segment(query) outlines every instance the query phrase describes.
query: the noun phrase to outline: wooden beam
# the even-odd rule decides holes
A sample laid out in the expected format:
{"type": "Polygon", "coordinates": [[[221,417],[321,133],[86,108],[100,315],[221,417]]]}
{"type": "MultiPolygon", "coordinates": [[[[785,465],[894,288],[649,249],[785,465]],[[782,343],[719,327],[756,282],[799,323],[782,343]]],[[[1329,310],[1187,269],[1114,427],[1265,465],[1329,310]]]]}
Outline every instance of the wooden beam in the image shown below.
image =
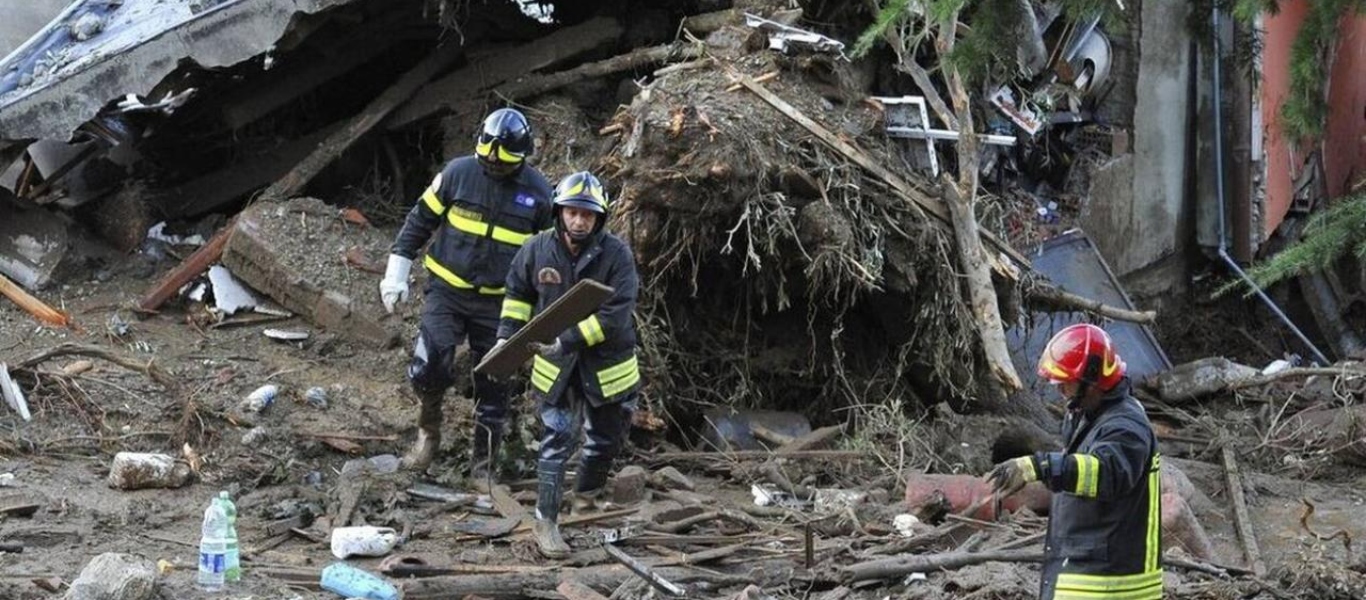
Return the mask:
{"type": "Polygon", "coordinates": [[[1241,473],[1234,451],[1226,445],[1222,449],[1223,462],[1226,472],[1226,481],[1230,499],[1233,505],[1236,528],[1242,542],[1248,565],[1258,577],[1266,576],[1266,566],[1261,557],[1252,520],[1246,504],[1241,473]]]}
{"type": "MultiPolygon", "coordinates": [[[[734,77],[743,85],[781,112],[813,134],[823,142],[866,170],[891,187],[897,194],[917,208],[935,217],[946,227],[952,224],[948,210],[940,201],[925,194],[912,186],[904,179],[876,161],[864,151],[850,142],[846,141],[808,117],[776,95],[744,74],[734,73],[734,77]]],[[[1023,268],[1029,268],[1030,263],[1027,258],[990,232],[982,230],[981,235],[988,243],[1014,260],[1023,268]]]]}
{"type": "Polygon", "coordinates": [[[582,54],[618,39],[624,31],[620,23],[613,18],[601,17],[558,30],[527,44],[510,49],[462,68],[425,86],[389,119],[386,125],[389,130],[398,129],[418,120],[446,110],[456,105],[463,99],[471,98],[487,90],[532,72],[551,67],[565,60],[582,54]]]}
{"type": "Polygon", "coordinates": [[[613,288],[588,279],[580,281],[543,311],[537,314],[502,345],[489,352],[475,368],[474,372],[495,377],[505,377],[515,372],[531,358],[533,353],[529,346],[531,342],[548,343],[565,330],[587,317],[611,297],[614,292],[613,288]]]}
{"type": "Polygon", "coordinates": [[[302,193],[308,184],[340,155],[368,133],[395,109],[406,101],[423,85],[439,73],[448,68],[464,55],[464,46],[452,43],[439,48],[399,78],[394,84],[373,100],[340,130],[327,137],[314,152],[297,164],[289,173],[266,189],[262,196],[268,199],[287,199],[302,193]]]}
{"type": "Polygon", "coordinates": [[[658,46],[642,48],[601,61],[584,64],[572,69],[541,75],[531,75],[515,81],[508,82],[493,89],[492,94],[511,100],[519,100],[564,87],[582,80],[630,70],[659,63],[694,59],[702,56],[702,50],[694,44],[666,44],[658,46]]]}
{"type": "Polygon", "coordinates": [[[139,309],[146,312],[153,312],[178,292],[180,288],[192,281],[219,260],[235,226],[237,218],[233,217],[211,240],[188,257],[178,266],[167,274],[145,294],[138,304],[139,309]]]}

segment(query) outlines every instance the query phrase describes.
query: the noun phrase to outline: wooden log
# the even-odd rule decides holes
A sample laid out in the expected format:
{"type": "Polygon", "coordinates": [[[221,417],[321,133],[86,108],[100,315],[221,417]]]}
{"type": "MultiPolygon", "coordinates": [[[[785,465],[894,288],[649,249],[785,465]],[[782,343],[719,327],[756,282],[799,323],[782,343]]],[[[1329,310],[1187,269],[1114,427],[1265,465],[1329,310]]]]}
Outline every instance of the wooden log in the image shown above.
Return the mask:
{"type": "MultiPolygon", "coordinates": [[[[941,190],[951,215],[961,266],[965,273],[964,282],[968,292],[969,304],[989,370],[1008,393],[1024,388],[1015,369],[1009,351],[999,310],[999,301],[992,284],[990,267],[980,241],[981,237],[975,214],[975,175],[969,184],[960,183],[956,185],[945,178],[941,190]]],[[[959,144],[971,146],[961,148],[960,157],[965,153],[976,156],[975,139],[971,136],[961,136],[959,144]]],[[[972,160],[970,165],[962,166],[963,170],[975,169],[976,160],[972,160]]],[[[965,120],[964,127],[970,127],[971,123],[965,120]]]]}
{"type": "Polygon", "coordinates": [[[775,453],[786,458],[799,453],[821,448],[844,432],[845,424],[839,424],[820,428],[798,437],[779,448],[775,453]]]}
{"type": "Polygon", "coordinates": [[[463,98],[472,98],[487,90],[529,73],[544,69],[614,41],[620,37],[624,29],[616,19],[601,17],[563,28],[526,44],[497,53],[488,59],[474,62],[426,85],[408,102],[393,114],[386,124],[387,129],[393,130],[403,127],[415,121],[451,108],[463,98]]]}
{"type": "Polygon", "coordinates": [[[453,43],[439,48],[403,75],[392,85],[372,101],[342,129],[331,135],[311,154],[300,162],[283,177],[264,191],[262,196],[267,199],[280,200],[290,198],[303,192],[306,186],[334,160],[370,131],[395,109],[409,99],[417,89],[430,80],[437,74],[455,63],[465,53],[462,45],[453,43]]]}
{"type": "Polygon", "coordinates": [[[1233,505],[1236,529],[1243,546],[1247,563],[1258,577],[1263,577],[1266,573],[1266,566],[1261,557],[1255,532],[1245,498],[1241,473],[1234,451],[1226,445],[1222,450],[1222,456],[1226,474],[1226,480],[1230,498],[1233,505]]]}
{"type": "MultiPolygon", "coordinates": [[[[405,600],[445,600],[473,595],[503,597],[524,590],[556,589],[560,581],[572,579],[595,589],[615,588],[637,576],[622,565],[606,565],[577,569],[560,569],[542,572],[470,575],[438,577],[409,580],[398,583],[405,600]]],[[[708,582],[720,587],[753,584],[756,575],[763,575],[762,571],[735,575],[705,572],[683,567],[664,567],[654,571],[671,582],[708,582]]]]}
{"type": "Polygon", "coordinates": [[[509,82],[493,88],[492,94],[508,100],[522,100],[564,87],[583,80],[635,69],[659,63],[696,59],[702,55],[702,50],[694,44],[666,44],[652,47],[641,48],[605,60],[584,64],[572,69],[546,74],[530,75],[518,80],[509,82]]]}
{"type": "Polygon", "coordinates": [[[955,569],[990,562],[1043,562],[1043,550],[1009,550],[1011,551],[955,552],[923,555],[913,555],[862,562],[843,567],[840,572],[843,580],[848,583],[870,580],[900,578],[910,574],[955,569]]]}
{"type": "Polygon", "coordinates": [[[1156,318],[1156,311],[1136,311],[1108,305],[1064,290],[1048,283],[1036,282],[1025,289],[1025,300],[1033,307],[1057,310],[1085,312],[1111,319],[1144,324],[1153,324],[1156,318]]]}
{"type": "Polygon", "coordinates": [[[0,293],[12,301],[23,310],[36,318],[44,324],[62,327],[67,327],[74,324],[66,313],[53,308],[27,292],[4,275],[0,275],[0,293]]]}
{"type": "Polygon", "coordinates": [[[235,227],[237,218],[233,217],[209,241],[184,260],[181,264],[167,274],[145,294],[138,304],[139,309],[146,312],[153,312],[173,296],[184,286],[202,274],[221,258],[225,247],[235,227]]]}

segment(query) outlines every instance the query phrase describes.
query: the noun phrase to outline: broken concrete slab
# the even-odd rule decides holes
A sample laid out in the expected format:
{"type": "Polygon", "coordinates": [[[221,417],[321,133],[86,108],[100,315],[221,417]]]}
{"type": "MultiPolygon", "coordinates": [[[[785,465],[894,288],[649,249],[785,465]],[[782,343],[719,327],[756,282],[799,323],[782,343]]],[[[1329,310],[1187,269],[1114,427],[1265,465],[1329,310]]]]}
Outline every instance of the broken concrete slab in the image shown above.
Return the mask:
{"type": "Polygon", "coordinates": [[[73,241],[70,234],[72,221],[64,215],[41,209],[22,210],[18,208],[0,205],[0,211],[4,211],[6,217],[0,220],[0,273],[8,277],[26,289],[35,290],[43,288],[71,269],[74,258],[70,258],[73,241]]]}
{"type": "Polygon", "coordinates": [[[240,215],[222,258],[223,264],[246,283],[317,326],[377,348],[386,348],[396,343],[399,335],[379,320],[386,314],[378,299],[378,276],[347,267],[341,257],[348,249],[359,248],[363,251],[387,248],[391,240],[383,233],[373,228],[351,225],[338,217],[338,210],[316,199],[300,198],[284,203],[262,203],[249,208],[240,215]]]}
{"type": "Polygon", "coordinates": [[[233,65],[270,50],[290,29],[298,14],[311,14],[349,3],[354,0],[226,0],[216,3],[191,0],[124,0],[120,4],[96,0],[83,0],[74,4],[0,64],[0,136],[7,140],[68,139],[76,128],[95,117],[109,101],[130,94],[145,95],[187,60],[207,69],[233,65]],[[90,14],[101,22],[99,28],[83,27],[73,35],[73,26],[79,21],[91,22],[90,14]]]}

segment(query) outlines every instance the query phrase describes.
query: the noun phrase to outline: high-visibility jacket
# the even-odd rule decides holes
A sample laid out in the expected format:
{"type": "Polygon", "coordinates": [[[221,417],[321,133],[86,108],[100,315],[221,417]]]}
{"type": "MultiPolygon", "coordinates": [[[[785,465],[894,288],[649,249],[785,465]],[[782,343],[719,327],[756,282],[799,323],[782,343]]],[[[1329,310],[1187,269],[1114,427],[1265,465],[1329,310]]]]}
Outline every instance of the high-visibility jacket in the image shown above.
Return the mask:
{"type": "Polygon", "coordinates": [[[1127,378],[1108,396],[1094,413],[1070,412],[1063,424],[1064,451],[1037,454],[1041,481],[1053,491],[1041,583],[1041,597],[1045,600],[1161,600],[1163,589],[1161,557],[1160,459],[1153,430],[1142,406],[1130,394],[1127,378]]]}
{"type": "Polygon", "coordinates": [[[558,335],[564,351],[556,357],[534,356],[531,380],[534,395],[553,404],[577,373],[581,392],[595,407],[610,402],[627,400],[639,387],[641,378],[636,352],[637,341],[633,314],[637,299],[639,281],[633,257],[628,245],[618,237],[600,229],[584,246],[577,257],[573,256],[556,230],[536,234],[517,254],[507,277],[499,333],[501,339],[509,338],[536,314],[544,310],[582,280],[589,279],[614,288],[614,294],[594,313],[558,335]]]}
{"type": "Polygon", "coordinates": [[[433,281],[452,289],[494,296],[502,295],[508,268],[518,249],[536,233],[554,226],[551,205],[552,189],[546,178],[528,164],[508,180],[489,177],[473,155],[453,159],[436,177],[410,212],[391,250],[395,254],[413,260],[426,242],[435,234],[423,262],[433,281]]]}

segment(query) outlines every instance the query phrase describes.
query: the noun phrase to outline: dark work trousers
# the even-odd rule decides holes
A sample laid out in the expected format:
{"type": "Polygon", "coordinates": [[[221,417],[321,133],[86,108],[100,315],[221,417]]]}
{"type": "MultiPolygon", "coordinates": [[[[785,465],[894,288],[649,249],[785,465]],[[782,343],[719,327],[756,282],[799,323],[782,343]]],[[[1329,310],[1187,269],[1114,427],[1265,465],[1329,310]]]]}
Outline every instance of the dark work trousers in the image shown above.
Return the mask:
{"type": "Polygon", "coordinates": [[[581,422],[586,439],[582,456],[585,469],[595,462],[605,472],[620,449],[635,407],[635,393],[629,394],[624,399],[593,406],[579,390],[581,384],[575,372],[564,391],[552,402],[542,401],[539,408],[543,428],[539,456],[541,460],[563,463],[572,455],[578,442],[581,422]]]}
{"type": "MultiPolygon", "coordinates": [[[[433,280],[427,286],[418,335],[408,371],[409,379],[419,395],[443,393],[455,384],[454,361],[456,348],[468,338],[472,364],[477,365],[495,343],[503,297],[455,290],[433,280]]],[[[473,374],[476,424],[487,428],[496,438],[502,435],[508,412],[508,395],[506,385],[479,374],[473,374]]]]}

